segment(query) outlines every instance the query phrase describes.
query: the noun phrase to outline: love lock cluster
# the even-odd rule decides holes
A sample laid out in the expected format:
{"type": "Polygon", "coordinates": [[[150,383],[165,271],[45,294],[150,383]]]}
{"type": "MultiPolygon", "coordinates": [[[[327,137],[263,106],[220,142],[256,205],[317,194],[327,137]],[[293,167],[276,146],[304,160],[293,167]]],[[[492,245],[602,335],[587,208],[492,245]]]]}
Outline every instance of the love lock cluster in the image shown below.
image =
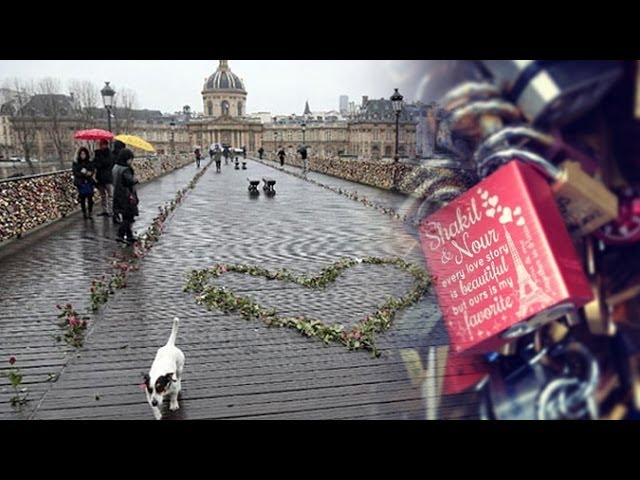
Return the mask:
{"type": "MultiPolygon", "coordinates": [[[[630,418],[637,416],[640,408],[640,271],[640,184],[638,172],[640,118],[628,104],[640,97],[636,61],[476,61],[477,79],[453,87],[440,102],[442,119],[436,143],[456,155],[478,176],[479,182],[453,199],[447,199],[423,214],[417,230],[430,271],[437,280],[435,288],[451,342],[445,353],[429,352],[431,372],[426,374],[438,394],[431,398],[474,391],[477,401],[465,415],[491,419],[563,419],[630,418]]],[[[445,417],[431,404],[430,418],[445,417]]]]}

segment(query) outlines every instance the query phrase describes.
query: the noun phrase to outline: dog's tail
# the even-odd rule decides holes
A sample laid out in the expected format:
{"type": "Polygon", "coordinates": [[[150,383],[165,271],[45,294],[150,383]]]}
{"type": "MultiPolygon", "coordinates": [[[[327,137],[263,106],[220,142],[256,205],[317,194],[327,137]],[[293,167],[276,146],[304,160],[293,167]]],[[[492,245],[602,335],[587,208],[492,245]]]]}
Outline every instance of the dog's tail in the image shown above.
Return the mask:
{"type": "Polygon", "coordinates": [[[167,342],[167,345],[174,346],[175,346],[175,343],[178,331],[179,324],[180,322],[178,317],[174,317],[173,321],[173,325],[171,334],[167,342]]]}

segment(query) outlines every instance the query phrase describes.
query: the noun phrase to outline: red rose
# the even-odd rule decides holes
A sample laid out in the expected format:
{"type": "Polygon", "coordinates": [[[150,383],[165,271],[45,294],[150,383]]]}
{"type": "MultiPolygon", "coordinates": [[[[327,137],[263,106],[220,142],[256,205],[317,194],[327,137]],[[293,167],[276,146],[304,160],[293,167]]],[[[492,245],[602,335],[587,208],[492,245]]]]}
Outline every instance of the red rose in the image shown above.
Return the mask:
{"type": "Polygon", "coordinates": [[[15,364],[16,360],[15,356],[11,356],[9,360],[9,362],[11,365],[15,364]]]}

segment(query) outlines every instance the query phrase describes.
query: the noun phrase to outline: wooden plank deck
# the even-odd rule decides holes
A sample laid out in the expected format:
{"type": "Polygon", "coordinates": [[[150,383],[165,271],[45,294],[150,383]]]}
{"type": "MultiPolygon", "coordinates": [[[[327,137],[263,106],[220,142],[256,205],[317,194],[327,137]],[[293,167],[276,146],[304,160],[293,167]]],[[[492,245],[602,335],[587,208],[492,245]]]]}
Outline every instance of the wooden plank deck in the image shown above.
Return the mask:
{"type": "MultiPolygon", "coordinates": [[[[51,307],[69,300],[85,306],[89,281],[83,272],[101,272],[113,249],[107,224],[98,241],[75,240],[83,219],[68,219],[68,230],[59,230],[28,249],[0,259],[19,279],[0,298],[0,306],[14,321],[0,320],[0,335],[11,340],[0,342],[0,358],[18,353],[21,368],[37,402],[31,402],[26,413],[36,419],[154,419],[140,386],[158,348],[166,342],[174,314],[182,319],[177,344],[185,352],[186,360],[180,411],[170,414],[165,406],[166,419],[425,419],[425,406],[420,389],[412,385],[399,353],[402,348],[416,348],[425,357],[428,346],[448,343],[435,298],[431,295],[399,315],[393,327],[378,338],[383,357],[373,358],[366,352],[350,352],[340,345],[327,345],[288,329],[266,327],[258,321],[248,322],[235,315],[227,315],[196,305],[191,294],[182,292],[186,272],[221,262],[254,264],[271,269],[284,268],[303,274],[315,272],[341,257],[404,256],[414,242],[401,223],[361,204],[251,161],[252,174],[278,179],[278,196],[248,199],[245,177],[226,166],[221,175],[209,170],[170,219],[159,243],[150,251],[139,271],[131,274],[127,288],[120,291],[90,321],[91,329],[83,349],[66,353],[51,337],[58,332],[51,307]],[[82,261],[74,262],[69,275],[55,274],[56,262],[68,261],[69,244],[82,261]],[[26,299],[40,291],[42,298],[34,300],[30,312],[24,310],[26,299]],[[37,257],[26,265],[23,278],[19,262],[30,255],[37,257]],[[45,382],[49,373],[60,373],[57,382],[45,382]],[[55,273],[38,276],[47,267],[55,273]],[[80,245],[92,244],[91,254],[80,245]]],[[[401,294],[411,283],[407,275],[388,266],[356,266],[324,291],[310,292],[297,285],[232,274],[216,279],[218,283],[288,315],[306,314],[327,322],[356,323],[389,296],[401,294]]],[[[473,395],[444,398],[439,412],[443,418],[470,418],[476,410],[473,395]]],[[[23,418],[5,405],[9,393],[0,391],[0,418],[23,418]]],[[[165,182],[159,194],[140,195],[142,204],[170,196],[165,182]]],[[[425,265],[420,249],[413,249],[406,259],[425,265]]]]}

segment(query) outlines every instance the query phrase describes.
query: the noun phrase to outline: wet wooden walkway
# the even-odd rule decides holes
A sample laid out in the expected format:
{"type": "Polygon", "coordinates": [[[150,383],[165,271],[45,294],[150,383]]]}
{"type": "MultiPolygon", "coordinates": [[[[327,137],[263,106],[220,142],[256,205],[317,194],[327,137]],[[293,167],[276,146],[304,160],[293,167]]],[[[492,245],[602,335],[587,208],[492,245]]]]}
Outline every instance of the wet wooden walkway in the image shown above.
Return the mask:
{"type": "MultiPolygon", "coordinates": [[[[89,280],[108,270],[108,260],[116,250],[113,225],[99,217],[89,224],[75,215],[0,252],[0,267],[5,278],[0,294],[0,360],[15,354],[30,392],[30,403],[18,413],[7,404],[11,393],[4,382],[0,388],[0,418],[67,419],[154,419],[140,386],[158,348],[166,342],[174,315],[182,319],[177,344],[185,353],[186,361],[180,410],[171,414],[165,405],[166,419],[425,419],[425,402],[421,388],[411,383],[400,353],[402,349],[417,349],[424,361],[428,347],[448,343],[435,298],[430,295],[400,314],[392,328],[378,338],[382,356],[373,360],[367,352],[349,352],[342,346],[326,344],[288,329],[272,328],[197,306],[191,294],[182,291],[185,273],[220,262],[253,264],[275,270],[283,267],[300,274],[313,274],[341,257],[402,257],[423,265],[422,253],[402,223],[344,197],[249,160],[249,172],[258,179],[269,175],[277,180],[275,197],[247,195],[246,173],[225,165],[221,174],[210,168],[168,221],[163,236],[142,263],[140,270],[129,275],[129,286],[116,294],[90,321],[91,326],[84,348],[68,351],[56,341],[55,304],[71,302],[80,309],[87,308],[89,280]]],[[[284,314],[304,314],[330,322],[355,324],[389,296],[403,293],[412,279],[393,267],[360,265],[348,271],[323,292],[309,292],[302,287],[229,273],[216,281],[284,314]]],[[[196,168],[190,165],[140,189],[142,214],[134,229],[143,231],[160,206],[191,180],[196,168]]],[[[466,418],[475,416],[473,397],[444,398],[439,411],[440,418],[466,418]]],[[[386,193],[326,176],[324,181],[377,196],[382,202],[386,193]]]]}

